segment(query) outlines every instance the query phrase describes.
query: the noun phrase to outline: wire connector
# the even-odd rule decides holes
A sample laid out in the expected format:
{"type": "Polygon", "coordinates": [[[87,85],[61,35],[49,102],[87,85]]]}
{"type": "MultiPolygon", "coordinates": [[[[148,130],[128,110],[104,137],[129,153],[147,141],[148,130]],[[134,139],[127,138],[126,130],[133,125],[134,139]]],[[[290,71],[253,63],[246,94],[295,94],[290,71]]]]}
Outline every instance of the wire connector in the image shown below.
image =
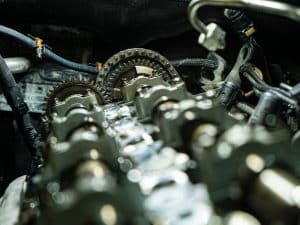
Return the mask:
{"type": "Polygon", "coordinates": [[[36,46],[36,54],[39,59],[42,59],[43,58],[44,48],[43,40],[37,37],[35,38],[36,46]]]}
{"type": "Polygon", "coordinates": [[[225,9],[224,13],[225,15],[230,21],[232,25],[235,30],[239,35],[241,39],[247,41],[252,35],[256,33],[256,29],[255,28],[254,23],[243,10],[229,9],[225,9]]]}
{"type": "Polygon", "coordinates": [[[95,64],[97,68],[99,73],[100,73],[103,67],[103,63],[99,62],[96,62],[95,64]]]}

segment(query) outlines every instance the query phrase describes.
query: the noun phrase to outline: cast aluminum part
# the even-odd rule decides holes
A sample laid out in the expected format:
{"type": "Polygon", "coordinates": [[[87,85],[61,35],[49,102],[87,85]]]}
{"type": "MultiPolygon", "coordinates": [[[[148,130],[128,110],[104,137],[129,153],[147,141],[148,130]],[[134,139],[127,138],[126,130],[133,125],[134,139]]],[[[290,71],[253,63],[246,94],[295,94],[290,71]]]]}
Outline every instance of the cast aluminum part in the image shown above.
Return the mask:
{"type": "Polygon", "coordinates": [[[219,128],[217,129],[224,130],[233,125],[236,121],[228,115],[227,117],[223,108],[220,104],[216,104],[213,100],[208,99],[197,101],[191,99],[189,100],[185,100],[178,102],[178,105],[172,109],[161,113],[162,115],[159,122],[160,132],[162,138],[165,144],[170,146],[179,148],[183,146],[185,141],[183,135],[182,131],[185,130],[185,132],[191,132],[190,136],[192,136],[192,128],[184,127],[189,123],[194,126],[196,124],[202,124],[210,123],[219,128]]]}
{"type": "MultiPolygon", "coordinates": [[[[146,125],[138,121],[131,105],[110,104],[103,106],[97,105],[92,92],[85,96],[73,95],[61,102],[56,102],[53,107],[53,113],[48,117],[51,128],[48,139],[49,150],[47,163],[40,176],[40,185],[47,187],[49,202],[46,215],[41,212],[41,224],[51,217],[55,217],[54,221],[66,221],[70,224],[73,219],[68,220],[64,215],[66,209],[72,210],[75,214],[79,204],[86,204],[88,212],[82,212],[86,215],[95,208],[101,208],[103,195],[107,194],[111,197],[109,201],[115,210],[118,220],[124,212],[122,200],[116,200],[116,192],[135,192],[134,196],[128,195],[127,201],[131,201],[141,195],[144,199],[144,204],[138,203],[140,209],[145,209],[145,217],[154,224],[160,221],[172,225],[178,225],[197,222],[204,225],[213,224],[213,221],[218,220],[211,203],[205,186],[200,184],[192,184],[186,172],[191,162],[190,158],[184,153],[179,153],[170,147],[163,147],[161,140],[155,140],[152,135],[158,132],[156,125],[146,125]],[[62,175],[74,167],[80,166],[80,171],[90,171],[91,175],[87,175],[77,178],[71,189],[59,191],[49,187],[59,185],[58,180],[65,182],[62,175]],[[109,162],[109,167],[120,168],[120,173],[124,173],[128,181],[117,187],[114,179],[115,175],[106,168],[104,173],[102,167],[95,162],[109,162]],[[93,201],[87,202],[90,195],[94,195],[98,205],[93,201]],[[68,200],[57,202],[57,195],[68,200]],[[188,202],[185,207],[179,206],[182,201],[188,202]],[[55,211],[56,206],[63,210],[55,211]],[[88,160],[79,163],[83,158],[88,160]],[[99,173],[104,175],[93,177],[99,173]],[[140,190],[134,189],[136,184],[140,190]],[[104,194],[92,193],[96,191],[104,194]]],[[[139,214],[137,209],[131,204],[129,212],[124,216],[129,218],[139,214]]],[[[50,221],[45,224],[52,224],[50,221]]]]}
{"type": "Polygon", "coordinates": [[[88,110],[94,106],[96,106],[98,105],[97,100],[97,96],[96,98],[95,94],[91,93],[86,96],[75,95],[71,96],[62,102],[61,103],[58,99],[53,108],[54,112],[55,112],[53,116],[60,117],[64,116],[73,108],[84,108],[88,110]]]}
{"type": "Polygon", "coordinates": [[[188,12],[190,22],[195,29],[200,32],[199,43],[210,51],[214,51],[225,48],[225,36],[226,34],[218,24],[212,23],[206,25],[198,18],[197,13],[200,8],[206,6],[213,6],[229,8],[239,8],[252,9],[259,12],[267,13],[276,15],[284,17],[300,22],[300,8],[294,5],[286,3],[268,0],[192,0],[189,5],[188,12]]]}
{"type": "MultiPolygon", "coordinates": [[[[59,142],[52,133],[49,138],[50,149],[49,160],[42,175],[42,180],[49,189],[66,170],[74,165],[83,157],[93,157],[93,161],[88,161],[80,166],[80,171],[87,171],[77,180],[71,190],[51,193],[54,202],[48,208],[50,215],[58,217],[53,221],[73,221],[65,215],[65,209],[69,209],[76,213],[76,207],[80,204],[85,204],[90,210],[94,207],[101,207],[103,195],[107,194],[111,196],[111,201],[116,202],[110,190],[119,189],[123,193],[125,186],[120,186],[116,188],[113,174],[97,164],[97,160],[107,159],[111,161],[116,161],[122,172],[126,174],[129,183],[137,184],[139,188],[138,193],[145,199],[140,207],[145,209],[145,217],[154,224],[161,222],[172,225],[197,224],[209,225],[222,224],[232,224],[241,217],[247,220],[248,224],[259,224],[255,218],[242,212],[229,214],[224,221],[215,212],[206,188],[202,183],[193,184],[185,172],[193,163],[188,155],[178,152],[171,147],[175,139],[169,142],[164,140],[154,140],[151,134],[158,133],[157,126],[153,124],[146,125],[136,119],[135,112],[133,105],[109,104],[101,107],[102,121],[93,121],[94,124],[100,125],[103,129],[100,137],[95,128],[83,126],[77,130],[69,129],[72,134],[66,142],[59,142]],[[113,137],[115,145],[110,147],[98,141],[105,135],[113,137]],[[93,195],[95,189],[104,193],[95,195],[95,201],[88,201],[89,195],[93,195]],[[94,177],[98,167],[107,172],[99,177],[94,177]],[[69,199],[62,202],[56,202],[56,195],[69,199]],[[116,158],[108,158],[112,151],[117,149],[116,158]],[[64,209],[56,212],[53,207],[58,207],[64,209]],[[83,175],[88,172],[94,174],[91,176],[83,175]],[[106,182],[102,185],[99,178],[106,182]],[[96,143],[91,145],[88,143],[96,143]]],[[[216,126],[220,131],[226,123],[222,117],[225,113],[211,100],[203,100],[197,101],[192,99],[180,101],[173,111],[177,116],[178,123],[173,120],[172,132],[180,139],[180,130],[182,125],[192,120],[202,120],[204,130],[210,129],[208,123],[212,123],[215,118],[220,118],[211,126],[216,126]]],[[[65,106],[71,110],[65,116],[72,115],[72,111],[85,115],[85,111],[78,111],[76,104],[71,107],[65,102],[65,106]]],[[[114,204],[114,212],[119,218],[122,214],[122,200],[117,208],[114,204]]],[[[128,189],[137,191],[129,184],[128,189]]],[[[42,213],[41,221],[45,222],[45,218],[42,213]]],[[[167,126],[162,121],[160,125],[167,126]]],[[[83,97],[81,102],[86,102],[83,97]]],[[[80,97],[76,100],[80,103],[80,97]]],[[[175,146],[181,146],[182,142],[175,146]]]]}
{"type": "Polygon", "coordinates": [[[73,130],[80,126],[81,124],[85,122],[96,123],[100,123],[104,120],[103,117],[103,113],[101,108],[97,107],[96,106],[93,110],[89,111],[85,109],[79,108],[75,110],[73,110],[67,115],[63,117],[54,116],[53,118],[52,127],[52,131],[54,136],[59,140],[64,140],[68,134],[65,130],[73,130]]]}
{"type": "Polygon", "coordinates": [[[206,225],[211,224],[216,217],[207,192],[205,186],[192,184],[185,171],[191,161],[186,154],[180,153],[169,147],[162,147],[161,141],[155,141],[149,133],[157,132],[156,126],[152,125],[147,126],[137,121],[135,117],[130,113],[130,109],[126,106],[121,106],[114,104],[104,107],[104,109],[108,124],[109,132],[114,133],[122,156],[119,160],[120,165],[127,173],[128,179],[139,184],[141,191],[145,197],[145,204],[146,214],[150,220],[154,224],[158,221],[172,225],[177,225],[193,223],[205,224],[206,225]],[[187,203],[183,206],[178,207],[182,201],[187,203]],[[131,162],[127,160],[130,157],[131,162]]]}
{"type": "Polygon", "coordinates": [[[186,90],[185,85],[184,83],[179,83],[173,86],[157,85],[153,87],[146,86],[139,89],[137,95],[135,99],[135,106],[136,104],[137,111],[139,118],[144,119],[149,119],[155,108],[160,104],[166,101],[180,101],[189,98],[193,98],[193,96],[186,90]]]}
{"type": "Polygon", "coordinates": [[[219,197],[214,191],[219,191],[220,184],[230,189],[237,168],[245,163],[239,161],[224,178],[215,183],[216,175],[210,176],[212,172],[202,176],[206,183],[192,183],[187,171],[192,168],[200,174],[206,171],[224,171],[224,165],[229,166],[226,158],[222,158],[230,146],[232,154],[241,151],[245,147],[251,149],[247,154],[254,150],[247,146],[254,141],[259,142],[258,153],[270,141],[271,147],[281,139],[270,139],[267,133],[254,131],[249,127],[231,127],[238,121],[227,115],[224,109],[216,99],[216,94],[214,90],[195,96],[187,92],[184,83],[178,81],[173,84],[164,84],[161,79],[137,77],[124,86],[124,94],[128,90],[130,102],[125,103],[113,103],[99,106],[95,93],[89,92],[85,96],[73,94],[62,101],[56,101],[53,107],[53,113],[48,117],[51,129],[48,139],[49,150],[47,163],[40,177],[40,186],[47,189],[50,203],[46,208],[47,214],[41,214],[41,221],[44,222],[54,216],[57,222],[64,221],[74,224],[78,223],[65,215],[66,210],[71,210],[74,214],[78,213],[77,208],[82,204],[86,205],[86,211],[82,211],[83,215],[93,217],[93,208],[104,208],[103,196],[110,195],[107,203],[118,219],[134,218],[144,213],[145,219],[153,224],[160,223],[174,225],[195,224],[212,225],[225,223],[232,224],[241,217],[246,219],[249,224],[256,224],[256,219],[247,214],[240,213],[230,214],[225,220],[216,214],[210,198],[215,199],[219,197]],[[125,210],[123,199],[117,200],[117,193],[127,193],[131,193],[125,196],[127,202],[136,199],[135,203],[129,207],[129,213],[125,210]],[[69,173],[71,178],[75,166],[81,175],[72,182],[64,174],[69,173]],[[223,154],[220,161],[216,165],[215,148],[223,150],[219,154],[223,154]],[[62,190],[49,188],[53,185],[69,184],[67,189],[62,190]],[[199,162],[199,166],[185,153],[177,151],[184,148],[190,152],[191,156],[199,162]],[[116,185],[116,178],[124,173],[122,184],[116,185]],[[156,113],[151,123],[146,124],[142,121],[149,118],[156,113]],[[243,134],[243,138],[231,140],[231,136],[243,134]],[[140,86],[140,80],[145,81],[144,86],[140,86]],[[212,149],[206,154],[202,153],[207,149],[212,149]],[[59,198],[66,199],[59,203],[59,198]],[[94,196],[92,200],[88,200],[90,196],[94,196]],[[57,212],[55,208],[63,208],[57,212]],[[183,135],[183,129],[188,136],[183,135]],[[143,213],[138,209],[144,209],[143,213]]]}
{"type": "Polygon", "coordinates": [[[57,101],[53,107],[53,112],[48,119],[51,125],[51,130],[49,136],[49,146],[52,152],[49,156],[49,162],[45,170],[46,176],[57,176],[64,170],[78,161],[86,151],[86,149],[105,152],[103,157],[112,162],[116,158],[115,147],[115,143],[112,137],[103,133],[101,125],[104,121],[104,113],[101,107],[99,105],[95,93],[88,92],[87,96],[76,95],[76,94],[70,96],[62,102],[57,101]],[[83,129],[79,129],[83,126],[85,126],[83,129]]]}
{"type": "Polygon", "coordinates": [[[122,95],[125,102],[129,102],[135,99],[137,92],[140,88],[146,87],[150,87],[158,85],[164,85],[169,86],[169,84],[163,80],[163,79],[161,76],[151,77],[138,76],[138,77],[132,80],[121,88],[122,95]]]}
{"type": "Polygon", "coordinates": [[[50,124],[51,130],[48,137],[48,151],[47,162],[41,173],[34,177],[33,181],[45,195],[40,203],[45,206],[38,219],[38,224],[55,224],[59,223],[70,224],[95,223],[108,224],[111,219],[106,217],[106,213],[109,212],[113,215],[113,221],[122,221],[122,214],[126,215],[129,220],[134,217],[141,216],[141,210],[137,207],[138,201],[137,185],[120,178],[117,183],[115,175],[112,170],[115,166],[119,155],[117,144],[112,135],[104,131],[102,124],[104,121],[104,113],[97,100],[95,100],[95,93],[87,92],[87,95],[82,96],[75,93],[68,97],[62,102],[58,101],[54,103],[52,115],[48,115],[48,121],[50,124]],[[126,203],[133,199],[133,195],[136,198],[131,203],[130,207],[126,208],[126,203]],[[67,212],[82,216],[69,217],[67,212]],[[123,190],[127,193],[126,197],[120,197],[123,190]],[[80,209],[83,204],[86,210],[80,209]]]}
{"type": "Polygon", "coordinates": [[[103,154],[102,158],[110,162],[115,162],[117,155],[116,145],[114,140],[112,136],[106,135],[100,135],[97,130],[98,128],[92,125],[91,127],[73,132],[72,136],[67,140],[62,142],[57,140],[54,136],[50,137],[50,147],[52,152],[49,158],[49,162],[45,169],[45,173],[44,177],[47,181],[50,178],[58,176],[65,170],[75,164],[86,154],[88,155],[88,151],[99,152],[103,154]]]}

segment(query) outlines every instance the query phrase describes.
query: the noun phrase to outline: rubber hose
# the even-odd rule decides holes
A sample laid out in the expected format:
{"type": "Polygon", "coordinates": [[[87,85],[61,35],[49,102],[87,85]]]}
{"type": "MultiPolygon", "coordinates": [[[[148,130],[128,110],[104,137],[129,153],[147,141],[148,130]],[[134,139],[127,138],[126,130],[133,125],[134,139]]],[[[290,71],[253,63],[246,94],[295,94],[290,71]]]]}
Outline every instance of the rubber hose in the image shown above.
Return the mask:
{"type": "Polygon", "coordinates": [[[0,80],[4,93],[5,98],[15,114],[17,124],[23,135],[24,139],[30,150],[33,157],[40,155],[40,149],[42,145],[40,136],[34,127],[32,123],[31,118],[28,112],[28,107],[24,100],[23,95],[12,74],[4,60],[0,54],[0,80]]]}
{"type": "Polygon", "coordinates": [[[0,81],[5,91],[6,90],[7,90],[16,86],[17,86],[17,84],[14,78],[5,61],[1,55],[0,56],[0,81]]]}
{"type": "MultiPolygon", "coordinates": [[[[61,65],[77,71],[94,74],[98,74],[99,71],[97,67],[90,66],[78,63],[65,59],[64,58],[59,56],[53,52],[49,49],[45,47],[43,50],[43,56],[52,60],[61,65]]],[[[24,44],[28,47],[33,49],[37,49],[36,41],[30,37],[23,34],[13,29],[0,25],[0,34],[4,35],[24,44]]]]}

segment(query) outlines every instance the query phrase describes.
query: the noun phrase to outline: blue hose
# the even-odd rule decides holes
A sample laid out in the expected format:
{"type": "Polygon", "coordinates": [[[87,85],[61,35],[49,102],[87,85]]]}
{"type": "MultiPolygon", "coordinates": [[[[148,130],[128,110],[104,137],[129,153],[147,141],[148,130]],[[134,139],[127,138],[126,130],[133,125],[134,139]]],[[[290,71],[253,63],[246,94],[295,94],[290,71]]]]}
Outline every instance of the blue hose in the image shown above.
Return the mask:
{"type": "MultiPolygon", "coordinates": [[[[56,54],[46,47],[44,47],[43,52],[42,51],[44,57],[48,58],[65,67],[78,71],[86,73],[94,74],[98,74],[99,70],[96,66],[90,66],[74,62],[66,59],[56,54]]],[[[28,47],[34,49],[38,48],[38,47],[35,40],[30,37],[10,28],[0,25],[0,34],[4,35],[24,44],[28,47]]]]}

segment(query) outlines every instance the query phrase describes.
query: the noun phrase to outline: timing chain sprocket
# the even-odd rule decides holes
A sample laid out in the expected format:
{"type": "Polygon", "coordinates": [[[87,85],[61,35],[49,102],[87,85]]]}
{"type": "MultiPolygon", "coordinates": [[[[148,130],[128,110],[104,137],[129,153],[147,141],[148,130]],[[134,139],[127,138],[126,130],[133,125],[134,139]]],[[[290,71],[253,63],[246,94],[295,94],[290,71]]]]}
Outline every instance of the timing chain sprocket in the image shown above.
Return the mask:
{"type": "Polygon", "coordinates": [[[120,88],[133,79],[139,76],[143,76],[151,78],[157,76],[161,76],[165,81],[169,83],[175,79],[181,79],[175,69],[167,59],[158,53],[154,51],[146,49],[140,48],[134,48],[132,49],[128,49],[120,52],[111,57],[104,65],[97,78],[97,83],[101,88],[101,90],[106,101],[117,101],[121,100],[120,95],[116,94],[116,93],[120,92],[120,88]]]}
{"type": "Polygon", "coordinates": [[[90,93],[94,93],[96,97],[99,105],[104,105],[105,103],[104,99],[98,87],[93,84],[92,82],[77,80],[69,80],[71,81],[66,81],[61,83],[56,87],[48,94],[46,102],[45,113],[47,117],[51,115],[52,114],[52,110],[56,103],[58,101],[62,102],[63,101],[69,97],[73,95],[80,95],[85,96],[90,93]]]}

